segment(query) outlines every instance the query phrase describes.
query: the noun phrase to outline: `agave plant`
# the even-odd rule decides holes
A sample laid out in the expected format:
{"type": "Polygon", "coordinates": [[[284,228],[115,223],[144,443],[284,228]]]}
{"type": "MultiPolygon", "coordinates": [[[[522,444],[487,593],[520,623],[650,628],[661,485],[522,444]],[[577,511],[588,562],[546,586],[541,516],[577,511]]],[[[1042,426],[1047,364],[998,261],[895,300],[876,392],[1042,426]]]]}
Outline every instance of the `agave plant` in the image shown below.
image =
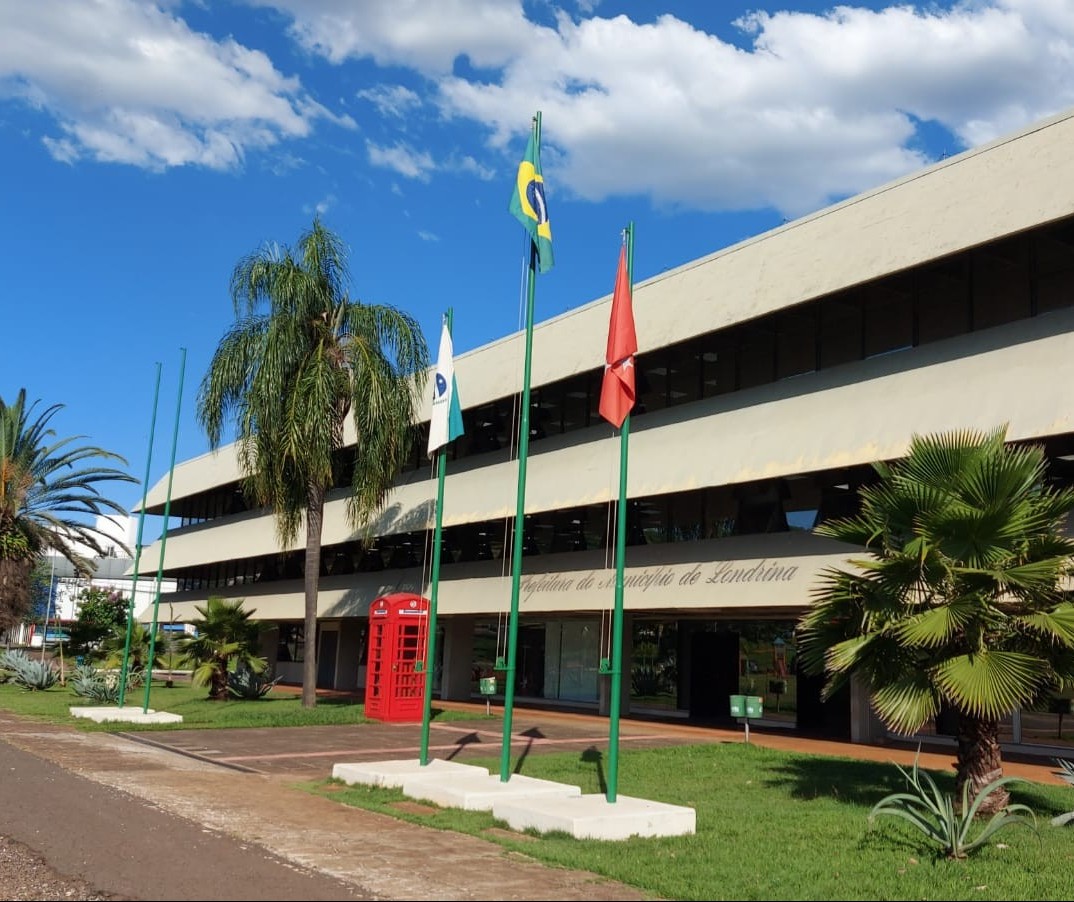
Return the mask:
{"type": "Polygon", "coordinates": [[[12,653],[5,657],[3,664],[5,669],[10,668],[10,682],[28,690],[44,690],[52,687],[58,682],[59,676],[55,668],[48,662],[36,659],[32,659],[24,655],[18,658],[17,653],[12,653]]]}
{"type": "MultiPolygon", "coordinates": [[[[77,695],[104,704],[116,704],[119,699],[119,670],[99,670],[91,664],[80,664],[76,668],[70,682],[72,691],[77,695]]],[[[142,670],[132,670],[128,673],[127,682],[128,690],[142,684],[142,670]]]]}
{"type": "Polygon", "coordinates": [[[1014,777],[1002,777],[987,784],[971,798],[968,783],[963,784],[961,806],[956,805],[953,794],[942,792],[931,774],[920,769],[917,755],[910,773],[897,764],[896,766],[908,783],[908,791],[893,793],[878,801],[869,814],[870,824],[880,815],[889,815],[905,819],[935,844],[951,859],[963,859],[986,842],[999,830],[1019,823],[1037,833],[1036,816],[1028,806],[1009,802],[1004,808],[994,812],[988,820],[978,823],[976,819],[979,811],[992,792],[1007,784],[1019,781],[1014,777]]]}
{"type": "Polygon", "coordinates": [[[0,684],[11,680],[16,672],[22,664],[29,660],[27,654],[22,649],[8,649],[0,654],[0,684]]]}
{"type": "Polygon", "coordinates": [[[262,698],[272,690],[280,680],[280,676],[273,677],[270,670],[259,674],[245,666],[238,666],[235,671],[227,673],[228,689],[231,696],[238,699],[253,700],[262,698]]]}
{"type": "MultiPolygon", "coordinates": [[[[1055,773],[1069,784],[1074,786],[1074,761],[1059,759],[1055,760],[1061,769],[1055,773]]],[[[1051,824],[1058,826],[1062,826],[1074,821],[1074,810],[1057,816],[1051,820],[1051,824]]]]}

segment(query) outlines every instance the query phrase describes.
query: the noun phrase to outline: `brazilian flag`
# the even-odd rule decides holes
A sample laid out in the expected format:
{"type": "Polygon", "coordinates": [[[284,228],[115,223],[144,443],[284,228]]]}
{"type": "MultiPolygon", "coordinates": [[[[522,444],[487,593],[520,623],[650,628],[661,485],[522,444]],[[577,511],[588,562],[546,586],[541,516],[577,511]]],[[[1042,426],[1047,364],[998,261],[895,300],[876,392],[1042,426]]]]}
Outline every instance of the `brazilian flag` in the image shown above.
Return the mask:
{"type": "Polygon", "coordinates": [[[533,129],[531,131],[526,153],[518,169],[516,184],[508,209],[528,230],[536,248],[539,271],[543,274],[553,267],[552,238],[539,155],[539,142],[533,129]]]}

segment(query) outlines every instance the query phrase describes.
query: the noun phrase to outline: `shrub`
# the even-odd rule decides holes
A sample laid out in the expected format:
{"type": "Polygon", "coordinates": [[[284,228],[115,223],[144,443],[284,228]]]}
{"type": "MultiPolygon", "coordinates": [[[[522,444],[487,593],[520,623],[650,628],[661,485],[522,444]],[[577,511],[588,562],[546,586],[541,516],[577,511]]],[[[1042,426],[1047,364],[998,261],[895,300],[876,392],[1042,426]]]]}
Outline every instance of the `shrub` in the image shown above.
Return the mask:
{"type": "Polygon", "coordinates": [[[999,830],[1015,824],[1022,824],[1037,832],[1036,816],[1025,804],[1011,804],[992,815],[990,819],[975,826],[976,815],[984,800],[1000,786],[1017,781],[1015,777],[1002,777],[984,786],[971,800],[969,796],[969,782],[964,783],[961,808],[956,807],[953,794],[941,792],[930,774],[921,771],[916,757],[911,772],[895,765],[907,781],[909,791],[890,794],[877,802],[868,816],[871,824],[878,815],[890,815],[905,819],[941,849],[950,859],[964,859],[999,830]]]}

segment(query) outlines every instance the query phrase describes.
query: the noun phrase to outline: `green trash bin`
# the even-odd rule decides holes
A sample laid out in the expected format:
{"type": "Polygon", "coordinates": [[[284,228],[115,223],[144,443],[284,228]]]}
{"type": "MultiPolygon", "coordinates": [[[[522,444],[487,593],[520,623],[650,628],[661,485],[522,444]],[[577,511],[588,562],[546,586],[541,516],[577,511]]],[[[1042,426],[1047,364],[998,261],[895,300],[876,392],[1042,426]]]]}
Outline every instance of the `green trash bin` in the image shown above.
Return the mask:
{"type": "Polygon", "coordinates": [[[486,701],[486,715],[491,714],[491,706],[490,702],[491,698],[497,691],[497,676],[479,677],[479,691],[486,701]]]}
{"type": "Polygon", "coordinates": [[[748,718],[758,718],[762,717],[763,711],[763,697],[755,696],[744,696],[745,710],[745,716],[748,718]]]}
{"type": "Polygon", "coordinates": [[[730,713],[732,717],[742,717],[746,716],[746,704],[745,702],[746,696],[742,695],[730,695],[730,713]]]}

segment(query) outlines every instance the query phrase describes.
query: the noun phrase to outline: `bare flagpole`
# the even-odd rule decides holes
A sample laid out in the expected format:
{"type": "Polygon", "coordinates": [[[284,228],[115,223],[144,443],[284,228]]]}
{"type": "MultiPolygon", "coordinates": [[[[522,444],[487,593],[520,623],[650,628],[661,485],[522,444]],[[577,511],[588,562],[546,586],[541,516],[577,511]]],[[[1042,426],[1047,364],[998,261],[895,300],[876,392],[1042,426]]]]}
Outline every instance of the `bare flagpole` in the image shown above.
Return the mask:
{"type": "Polygon", "coordinates": [[[125,644],[118,689],[118,707],[124,707],[127,684],[130,649],[135,612],[139,565],[142,548],[144,522],[156,424],[161,372],[161,363],[156,362],[156,376],[151,420],[141,507],[140,507],[133,562],[131,597],[128,604],[125,644]]]}
{"type": "Polygon", "coordinates": [[[148,711],[158,623],[160,595],[165,549],[169,523],[172,486],[175,464],[186,357],[186,348],[181,348],[181,356],[177,400],[173,433],[171,457],[168,480],[157,574],[156,579],[148,656],[143,708],[143,714],[148,711]]]}

